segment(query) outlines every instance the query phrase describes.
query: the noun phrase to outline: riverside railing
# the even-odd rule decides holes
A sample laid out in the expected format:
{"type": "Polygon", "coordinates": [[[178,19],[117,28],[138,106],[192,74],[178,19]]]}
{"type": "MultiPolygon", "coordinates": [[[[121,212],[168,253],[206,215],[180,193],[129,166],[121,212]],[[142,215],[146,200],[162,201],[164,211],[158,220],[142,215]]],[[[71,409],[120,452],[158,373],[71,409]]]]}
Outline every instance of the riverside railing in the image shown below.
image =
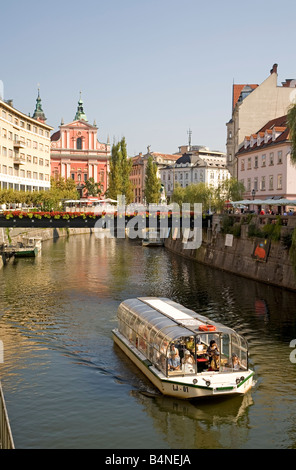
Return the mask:
{"type": "Polygon", "coordinates": [[[0,381],[0,449],[14,449],[14,443],[9,422],[7,411],[4,398],[2,387],[0,381]]]}

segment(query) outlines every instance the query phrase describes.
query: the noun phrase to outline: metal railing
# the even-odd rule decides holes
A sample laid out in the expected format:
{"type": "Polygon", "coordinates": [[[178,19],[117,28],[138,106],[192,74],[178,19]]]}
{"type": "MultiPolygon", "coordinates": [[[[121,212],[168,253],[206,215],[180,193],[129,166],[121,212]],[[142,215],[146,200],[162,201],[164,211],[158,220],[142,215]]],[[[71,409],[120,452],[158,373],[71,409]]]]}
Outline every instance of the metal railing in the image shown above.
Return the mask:
{"type": "Polygon", "coordinates": [[[1,382],[0,383],[0,449],[14,449],[14,443],[9,422],[6,406],[2,389],[1,382]]]}

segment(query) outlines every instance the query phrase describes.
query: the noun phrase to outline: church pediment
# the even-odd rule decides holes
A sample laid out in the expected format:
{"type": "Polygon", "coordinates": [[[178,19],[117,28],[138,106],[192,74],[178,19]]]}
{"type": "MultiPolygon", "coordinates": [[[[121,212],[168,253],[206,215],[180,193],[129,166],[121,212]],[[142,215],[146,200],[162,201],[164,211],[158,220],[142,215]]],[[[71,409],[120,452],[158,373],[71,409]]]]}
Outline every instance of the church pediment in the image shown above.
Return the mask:
{"type": "Polygon", "coordinates": [[[75,129],[79,128],[80,129],[90,130],[91,129],[97,130],[97,127],[92,125],[85,121],[81,120],[77,120],[70,123],[69,123],[59,127],[61,127],[64,129],[68,128],[75,129]]]}

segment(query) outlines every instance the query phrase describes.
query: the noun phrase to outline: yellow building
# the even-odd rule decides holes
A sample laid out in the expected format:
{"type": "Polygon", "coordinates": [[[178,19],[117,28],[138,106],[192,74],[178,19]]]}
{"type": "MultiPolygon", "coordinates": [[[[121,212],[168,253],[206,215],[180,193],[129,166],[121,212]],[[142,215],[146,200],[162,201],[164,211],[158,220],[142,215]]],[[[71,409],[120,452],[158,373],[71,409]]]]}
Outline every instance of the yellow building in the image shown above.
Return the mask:
{"type": "Polygon", "coordinates": [[[36,108],[32,117],[29,116],[19,111],[13,107],[12,100],[6,101],[0,99],[0,189],[9,189],[30,191],[47,190],[50,188],[50,132],[53,128],[49,126],[45,123],[46,119],[42,109],[40,96],[38,91],[38,96],[36,102],[36,108]]]}

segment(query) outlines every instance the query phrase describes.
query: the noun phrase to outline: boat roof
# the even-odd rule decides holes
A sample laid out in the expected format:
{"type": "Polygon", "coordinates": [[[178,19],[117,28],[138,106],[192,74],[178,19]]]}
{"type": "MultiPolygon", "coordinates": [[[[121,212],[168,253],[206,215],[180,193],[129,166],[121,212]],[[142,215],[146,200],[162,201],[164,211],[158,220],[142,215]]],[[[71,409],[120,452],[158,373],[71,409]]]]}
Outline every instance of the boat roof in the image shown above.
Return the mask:
{"type": "MultiPolygon", "coordinates": [[[[132,309],[136,313],[147,321],[152,323],[159,322],[160,315],[156,315],[157,312],[161,314],[162,318],[167,318],[166,327],[170,327],[170,331],[175,324],[176,334],[178,330],[178,336],[181,336],[180,327],[182,327],[188,330],[184,335],[200,334],[204,333],[198,329],[203,325],[212,325],[216,327],[215,333],[220,332],[231,334],[237,334],[234,330],[220,323],[213,321],[206,317],[197,313],[192,310],[185,307],[178,303],[167,298],[153,297],[138,297],[140,298],[128,299],[121,303],[124,304],[132,309]]],[[[163,323],[162,328],[165,326],[163,323]]]]}

